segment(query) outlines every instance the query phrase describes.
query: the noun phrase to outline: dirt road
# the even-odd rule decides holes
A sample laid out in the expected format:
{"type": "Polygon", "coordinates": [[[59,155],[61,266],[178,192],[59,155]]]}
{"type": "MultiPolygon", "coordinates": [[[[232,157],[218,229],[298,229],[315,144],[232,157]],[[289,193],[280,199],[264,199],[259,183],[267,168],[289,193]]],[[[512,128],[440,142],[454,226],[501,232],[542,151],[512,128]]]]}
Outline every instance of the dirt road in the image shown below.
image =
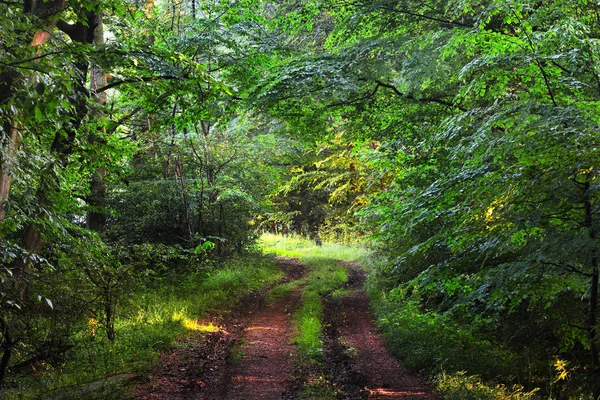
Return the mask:
{"type": "MultiPolygon", "coordinates": [[[[187,400],[192,399],[226,400],[293,399],[306,398],[301,394],[302,385],[295,373],[297,358],[295,347],[290,342],[294,331],[290,319],[301,300],[299,288],[271,304],[265,302],[265,292],[248,296],[234,313],[224,318],[216,317],[212,322],[222,327],[216,332],[192,335],[185,338],[169,353],[164,355],[152,374],[133,391],[131,399],[187,400]]],[[[368,300],[363,290],[364,274],[356,264],[345,263],[349,271],[348,294],[340,299],[326,301],[324,320],[325,368],[326,377],[337,389],[336,399],[394,399],[416,400],[441,398],[432,392],[424,379],[409,374],[399,361],[395,360],[384,346],[379,334],[371,319],[368,300]]],[[[278,258],[278,262],[288,281],[299,279],[308,269],[295,259],[278,258]]]]}
{"type": "Polygon", "coordinates": [[[358,265],[351,263],[344,263],[348,269],[349,280],[347,286],[349,293],[339,299],[331,300],[327,304],[325,316],[325,326],[326,360],[332,380],[341,388],[338,398],[347,399],[415,400],[430,399],[441,399],[439,395],[433,393],[426,380],[408,372],[401,362],[393,358],[385,346],[380,334],[373,322],[369,309],[369,301],[364,289],[365,274],[358,265]]]}

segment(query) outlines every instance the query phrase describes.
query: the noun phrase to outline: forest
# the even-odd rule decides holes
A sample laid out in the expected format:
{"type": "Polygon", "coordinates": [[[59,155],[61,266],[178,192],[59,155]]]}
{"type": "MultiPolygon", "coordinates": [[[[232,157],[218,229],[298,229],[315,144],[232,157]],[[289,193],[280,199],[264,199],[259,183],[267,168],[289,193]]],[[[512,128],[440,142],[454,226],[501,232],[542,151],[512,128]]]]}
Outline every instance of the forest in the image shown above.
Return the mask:
{"type": "MultiPolygon", "coordinates": [[[[424,376],[445,399],[600,399],[600,318],[599,313],[600,207],[600,2],[589,0],[0,0],[0,397],[8,399],[132,398],[118,377],[145,376],[186,331],[200,331],[195,321],[218,310],[238,309],[242,296],[277,285],[283,275],[264,248],[290,245],[277,254],[298,257],[313,268],[304,280],[299,321],[314,301],[317,323],[312,341],[295,340],[298,353],[327,381],[322,356],[328,306],[340,293],[353,271],[294,253],[302,246],[318,253],[345,251],[330,258],[361,263],[373,317],[390,351],[414,373],[424,376]]],[[[357,398],[314,393],[305,388],[296,398],[357,398]]],[[[323,393],[337,385],[325,382],[323,393]]]]}

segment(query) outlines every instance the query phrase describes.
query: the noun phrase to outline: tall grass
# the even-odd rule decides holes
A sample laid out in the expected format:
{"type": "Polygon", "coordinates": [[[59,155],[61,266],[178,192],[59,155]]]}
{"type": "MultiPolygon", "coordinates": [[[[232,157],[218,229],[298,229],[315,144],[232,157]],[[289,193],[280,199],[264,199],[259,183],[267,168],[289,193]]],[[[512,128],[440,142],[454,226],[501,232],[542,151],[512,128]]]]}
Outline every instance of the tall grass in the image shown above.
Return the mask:
{"type": "Polygon", "coordinates": [[[280,279],[282,274],[268,257],[245,257],[229,261],[229,262],[211,273],[188,276],[177,281],[170,279],[160,288],[153,290],[140,290],[124,302],[115,325],[117,339],[108,341],[99,326],[94,337],[88,329],[82,329],[73,340],[79,345],[69,355],[69,361],[60,368],[48,369],[38,376],[20,381],[18,386],[3,394],[6,399],[72,398],[103,399],[118,397],[124,385],[122,379],[111,379],[107,377],[130,377],[144,373],[155,363],[160,352],[175,345],[177,338],[187,334],[199,334],[220,329],[212,324],[203,324],[198,321],[210,311],[218,308],[222,312],[231,308],[245,295],[280,279]]]}

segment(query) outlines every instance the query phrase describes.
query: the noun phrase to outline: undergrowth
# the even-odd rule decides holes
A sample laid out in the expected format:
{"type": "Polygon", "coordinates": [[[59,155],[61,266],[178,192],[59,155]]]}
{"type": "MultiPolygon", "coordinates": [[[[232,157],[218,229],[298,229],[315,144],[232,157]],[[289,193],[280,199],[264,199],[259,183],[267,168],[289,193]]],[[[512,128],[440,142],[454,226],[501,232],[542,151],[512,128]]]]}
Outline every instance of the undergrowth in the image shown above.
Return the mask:
{"type": "Polygon", "coordinates": [[[73,398],[100,399],[118,396],[118,386],[123,386],[121,379],[106,379],[110,376],[127,378],[144,373],[154,364],[160,352],[174,345],[177,338],[183,335],[213,331],[219,328],[210,324],[200,324],[197,320],[209,311],[217,308],[221,311],[229,309],[246,294],[259,289],[280,279],[282,275],[270,258],[259,256],[246,256],[234,259],[210,272],[204,272],[177,279],[167,279],[157,288],[139,290],[124,303],[119,311],[119,318],[115,321],[116,337],[114,341],[108,341],[97,322],[91,318],[87,329],[80,331],[74,341],[79,344],[69,355],[69,361],[59,368],[48,367],[28,380],[21,379],[18,386],[3,394],[6,399],[34,399],[46,397],[66,399],[73,398]],[[88,389],[94,393],[87,393],[88,389]]]}
{"type": "Polygon", "coordinates": [[[521,385],[515,385],[509,388],[502,384],[492,385],[484,383],[476,376],[468,376],[463,372],[459,372],[452,374],[442,373],[435,380],[437,386],[444,394],[445,400],[527,400],[534,399],[537,389],[530,391],[525,391],[521,385]]]}
{"type": "Polygon", "coordinates": [[[404,296],[401,290],[384,290],[371,278],[369,284],[369,296],[379,326],[385,337],[387,346],[409,369],[431,376],[438,390],[443,393],[446,400],[518,400],[537,399],[537,389],[527,391],[523,386],[494,383],[497,378],[508,377],[517,370],[521,356],[508,351],[492,343],[472,326],[457,321],[445,314],[423,309],[417,300],[404,296]]]}

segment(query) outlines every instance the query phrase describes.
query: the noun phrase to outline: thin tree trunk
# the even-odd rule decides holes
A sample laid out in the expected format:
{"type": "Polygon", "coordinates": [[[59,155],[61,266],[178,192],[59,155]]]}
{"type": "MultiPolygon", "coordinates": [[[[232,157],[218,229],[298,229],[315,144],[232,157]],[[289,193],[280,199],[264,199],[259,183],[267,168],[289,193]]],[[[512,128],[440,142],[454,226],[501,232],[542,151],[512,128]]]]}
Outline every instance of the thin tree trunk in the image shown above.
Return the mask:
{"type": "Polygon", "coordinates": [[[2,331],[2,340],[0,343],[0,347],[3,351],[2,359],[1,357],[0,362],[0,388],[2,388],[4,380],[10,361],[12,354],[12,349],[15,344],[12,339],[9,332],[8,325],[3,317],[0,321],[0,328],[2,331]]]}
{"type": "MultiPolygon", "coordinates": [[[[590,298],[588,320],[588,338],[590,345],[590,355],[592,367],[589,372],[590,376],[590,381],[594,399],[600,399],[600,359],[598,347],[598,333],[597,329],[598,319],[598,296],[599,272],[597,255],[594,249],[591,260],[592,271],[590,275],[590,298]]],[[[590,183],[589,180],[584,185],[584,210],[585,212],[583,225],[588,229],[590,239],[595,243],[597,235],[593,225],[592,205],[589,196],[590,183]]]]}
{"type": "MultiPolygon", "coordinates": [[[[106,223],[106,216],[104,209],[106,206],[106,192],[107,188],[105,183],[107,172],[104,167],[99,167],[93,174],[91,180],[91,194],[87,200],[91,209],[88,213],[86,222],[87,228],[96,231],[102,231],[106,223]]],[[[102,118],[103,114],[102,110],[105,106],[107,102],[107,97],[106,92],[96,93],[97,89],[105,86],[107,82],[106,75],[101,67],[96,66],[91,69],[90,77],[91,85],[91,92],[94,93],[94,100],[97,106],[96,117],[102,118]]],[[[97,25],[94,31],[94,37],[93,41],[95,45],[101,45],[105,44],[102,15],[97,15],[97,25]]],[[[102,136],[103,132],[98,132],[99,133],[90,135],[90,143],[106,143],[102,136]]]]}
{"type": "Polygon", "coordinates": [[[113,301],[110,288],[110,282],[105,289],[105,316],[106,320],[105,323],[106,327],[107,337],[111,341],[115,339],[116,335],[115,336],[114,321],[116,311],[113,306],[113,301]]]}
{"type": "Polygon", "coordinates": [[[5,127],[6,136],[3,145],[8,149],[3,153],[6,154],[6,158],[1,160],[0,169],[0,223],[2,223],[6,215],[6,203],[9,198],[10,189],[12,181],[12,172],[16,163],[16,156],[21,143],[21,135],[18,128],[13,124],[8,124],[5,127]]]}
{"type": "Polygon", "coordinates": [[[594,267],[591,279],[591,292],[589,318],[589,332],[590,350],[592,358],[592,364],[593,368],[591,372],[591,378],[593,395],[594,399],[600,399],[600,361],[598,349],[597,325],[598,323],[598,295],[599,273],[596,257],[593,258],[594,267]]]}
{"type": "Polygon", "coordinates": [[[175,171],[178,178],[180,182],[182,196],[185,214],[186,222],[188,230],[189,238],[191,243],[194,243],[194,238],[192,226],[189,211],[189,204],[186,191],[185,185],[185,181],[182,168],[180,158],[175,163],[175,171]]]}

